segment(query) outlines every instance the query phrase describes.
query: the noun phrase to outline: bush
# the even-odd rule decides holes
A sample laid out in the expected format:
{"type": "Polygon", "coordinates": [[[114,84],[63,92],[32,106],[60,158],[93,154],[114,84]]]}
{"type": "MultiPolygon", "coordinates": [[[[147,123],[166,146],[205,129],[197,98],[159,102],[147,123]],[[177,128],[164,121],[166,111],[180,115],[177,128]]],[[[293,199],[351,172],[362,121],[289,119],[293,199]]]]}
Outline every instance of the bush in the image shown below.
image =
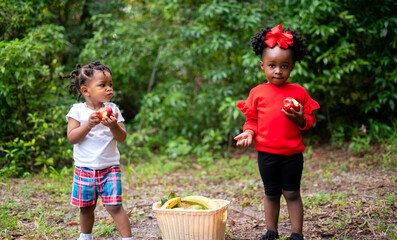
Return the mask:
{"type": "Polygon", "coordinates": [[[58,81],[57,75],[61,68],[57,54],[65,50],[66,44],[63,35],[63,28],[55,25],[44,25],[30,31],[23,39],[17,39],[7,42],[0,42],[0,57],[1,61],[0,70],[1,74],[0,89],[0,102],[2,106],[0,113],[1,144],[0,149],[0,165],[1,173],[10,176],[22,174],[25,170],[32,170],[35,165],[46,167],[58,164],[62,165],[71,157],[70,148],[66,143],[64,131],[64,115],[65,108],[64,103],[59,98],[65,90],[64,84],[58,81]]]}
{"type": "MultiPolygon", "coordinates": [[[[318,112],[318,116],[327,121],[319,122],[318,129],[329,129],[328,137],[334,138],[334,134],[344,134],[344,140],[350,140],[355,134],[355,129],[351,126],[371,125],[371,129],[390,127],[396,123],[396,113],[395,104],[397,100],[397,59],[393,54],[397,45],[397,19],[392,10],[397,6],[393,0],[387,0],[380,5],[376,2],[358,1],[311,1],[307,2],[297,1],[290,2],[290,4],[299,4],[300,8],[295,8],[285,14],[290,14],[292,21],[285,23],[297,29],[307,38],[309,55],[303,67],[294,72],[293,76],[300,83],[307,88],[314,98],[319,101],[321,108],[318,112]]],[[[383,137],[373,139],[378,141],[388,136],[383,135],[383,137]]]]}

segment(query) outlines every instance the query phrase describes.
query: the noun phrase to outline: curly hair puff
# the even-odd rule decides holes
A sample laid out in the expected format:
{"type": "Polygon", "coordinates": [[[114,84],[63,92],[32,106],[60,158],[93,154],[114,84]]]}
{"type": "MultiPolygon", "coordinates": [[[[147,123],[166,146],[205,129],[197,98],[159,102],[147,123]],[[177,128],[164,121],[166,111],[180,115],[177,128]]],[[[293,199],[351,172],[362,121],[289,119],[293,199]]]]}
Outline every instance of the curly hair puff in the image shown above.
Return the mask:
{"type": "MultiPolygon", "coordinates": [[[[306,39],[302,38],[299,32],[296,31],[289,28],[287,28],[282,32],[285,32],[290,31],[293,37],[293,46],[289,46],[289,49],[291,49],[293,53],[293,58],[294,62],[296,61],[300,62],[307,53],[306,49],[307,49],[306,39]]],[[[264,54],[267,47],[268,47],[266,43],[263,41],[265,41],[265,37],[268,32],[270,32],[273,27],[265,27],[258,32],[252,37],[251,42],[251,43],[253,50],[257,56],[261,56],[262,59],[264,54]]]]}
{"type": "Polygon", "coordinates": [[[105,76],[105,71],[109,72],[111,76],[113,74],[112,73],[109,67],[100,63],[100,61],[95,61],[83,66],[79,65],[81,64],[76,64],[76,69],[71,72],[70,74],[60,78],[62,78],[62,79],[66,78],[70,78],[70,79],[74,78],[74,83],[70,84],[68,87],[69,92],[75,96],[76,98],[77,93],[79,94],[77,98],[78,103],[80,99],[82,94],[80,91],[80,87],[87,84],[87,82],[91,79],[93,75],[95,70],[98,71],[102,71],[105,76]]]}

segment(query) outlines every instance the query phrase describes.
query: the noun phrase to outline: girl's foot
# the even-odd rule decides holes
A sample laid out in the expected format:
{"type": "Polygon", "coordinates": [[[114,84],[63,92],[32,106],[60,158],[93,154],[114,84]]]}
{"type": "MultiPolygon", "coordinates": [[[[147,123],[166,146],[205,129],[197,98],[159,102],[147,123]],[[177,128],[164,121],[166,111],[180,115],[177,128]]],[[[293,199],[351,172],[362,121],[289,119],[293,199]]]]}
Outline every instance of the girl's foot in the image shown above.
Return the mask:
{"type": "Polygon", "coordinates": [[[292,233],[290,237],[287,238],[287,240],[304,240],[303,236],[299,234],[295,233],[292,233]]]}
{"type": "Polygon", "coordinates": [[[262,235],[260,239],[261,240],[271,240],[278,239],[279,237],[278,233],[275,232],[271,230],[268,230],[265,235],[262,235]]]}
{"type": "Polygon", "coordinates": [[[78,240],[93,240],[93,236],[91,232],[91,234],[88,234],[80,233],[80,236],[78,240]]]}

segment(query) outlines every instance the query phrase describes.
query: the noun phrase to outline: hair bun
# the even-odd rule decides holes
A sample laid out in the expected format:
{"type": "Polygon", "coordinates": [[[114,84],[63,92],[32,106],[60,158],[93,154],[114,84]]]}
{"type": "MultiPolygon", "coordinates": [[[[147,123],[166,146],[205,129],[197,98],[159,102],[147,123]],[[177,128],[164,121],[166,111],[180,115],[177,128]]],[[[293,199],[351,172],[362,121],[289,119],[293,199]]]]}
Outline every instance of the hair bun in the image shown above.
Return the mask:
{"type": "MultiPolygon", "coordinates": [[[[296,61],[300,62],[307,53],[306,48],[307,50],[307,45],[304,38],[301,37],[300,33],[295,30],[289,29],[291,28],[287,28],[282,32],[285,32],[290,31],[292,36],[293,36],[293,46],[288,47],[289,50],[290,48],[293,52],[293,60],[296,61]]],[[[266,48],[268,48],[267,44],[264,42],[266,36],[268,32],[270,32],[273,27],[265,27],[258,32],[252,37],[251,41],[251,45],[255,54],[262,57],[263,53],[264,53],[266,48]]]]}

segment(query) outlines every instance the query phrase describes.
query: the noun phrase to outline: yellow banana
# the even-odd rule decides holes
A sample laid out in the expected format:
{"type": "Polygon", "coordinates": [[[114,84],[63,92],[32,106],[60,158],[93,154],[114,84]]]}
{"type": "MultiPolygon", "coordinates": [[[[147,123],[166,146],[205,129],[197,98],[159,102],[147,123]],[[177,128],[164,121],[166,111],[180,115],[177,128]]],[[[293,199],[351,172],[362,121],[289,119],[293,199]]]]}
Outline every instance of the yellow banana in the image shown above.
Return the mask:
{"type": "Polygon", "coordinates": [[[180,197],[176,197],[174,198],[173,198],[165,202],[161,207],[161,209],[170,209],[175,206],[179,203],[181,202],[181,198],[180,197]]]}
{"type": "Polygon", "coordinates": [[[194,205],[194,204],[203,206],[206,209],[213,209],[218,207],[217,203],[214,201],[206,197],[202,196],[186,196],[188,197],[184,197],[180,200],[183,202],[186,202],[194,205]]]}

